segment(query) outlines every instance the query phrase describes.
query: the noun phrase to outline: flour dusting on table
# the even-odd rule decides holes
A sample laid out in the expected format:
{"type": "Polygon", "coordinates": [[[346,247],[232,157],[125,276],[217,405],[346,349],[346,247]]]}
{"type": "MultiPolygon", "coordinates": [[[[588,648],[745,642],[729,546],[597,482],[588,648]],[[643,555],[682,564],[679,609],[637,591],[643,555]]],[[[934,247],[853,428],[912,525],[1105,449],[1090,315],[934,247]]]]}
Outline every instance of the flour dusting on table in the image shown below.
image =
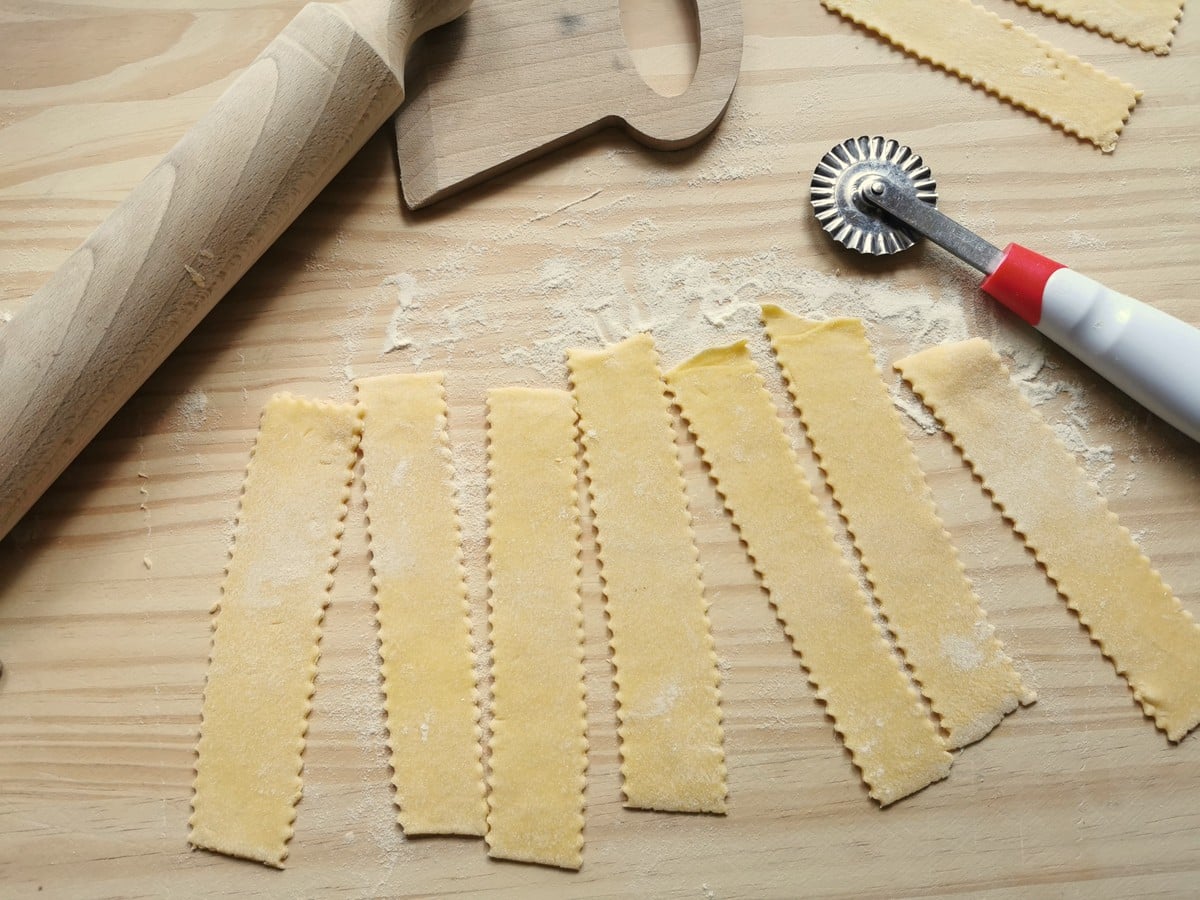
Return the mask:
{"type": "Polygon", "coordinates": [[[567,348],[613,343],[641,330],[653,334],[666,369],[706,347],[746,338],[773,394],[782,397],[774,363],[759,320],[760,304],[771,301],[808,318],[854,316],[864,319],[898,409],[928,434],[939,428],[924,406],[888,371],[891,357],[983,332],[1009,361],[1015,377],[1034,406],[1066,400],[1057,429],[1060,439],[1082,459],[1093,478],[1105,480],[1114,469],[1112,446],[1089,441],[1090,410],[1082,390],[1047,366],[1044,344],[1036,333],[998,318],[956,271],[933,265],[927,285],[903,285],[896,277],[818,272],[793,253],[777,245],[748,256],[715,259],[693,254],[664,256],[653,246],[660,229],[651,219],[640,219],[571,248],[542,257],[534,267],[504,272],[499,285],[474,295],[463,295],[464,258],[473,258],[472,275],[490,251],[476,247],[460,249],[426,269],[385,277],[380,287],[393,303],[382,352],[392,361],[415,369],[454,368],[454,360],[495,354],[512,371],[511,380],[534,384],[561,385],[567,348]],[[544,314],[530,317],[527,307],[510,304],[506,295],[535,298],[544,314]],[[487,343],[497,335],[504,335],[502,343],[487,343]]]}
{"type": "Polygon", "coordinates": [[[406,272],[390,276],[384,279],[383,286],[394,288],[396,292],[395,309],[389,320],[383,352],[388,353],[412,346],[412,338],[408,336],[407,329],[410,318],[420,309],[422,292],[413,276],[406,272]]]}
{"type": "Polygon", "coordinates": [[[179,418],[183,426],[189,431],[198,431],[203,427],[209,417],[209,398],[203,390],[195,388],[188,391],[181,400],[177,408],[179,418]]]}

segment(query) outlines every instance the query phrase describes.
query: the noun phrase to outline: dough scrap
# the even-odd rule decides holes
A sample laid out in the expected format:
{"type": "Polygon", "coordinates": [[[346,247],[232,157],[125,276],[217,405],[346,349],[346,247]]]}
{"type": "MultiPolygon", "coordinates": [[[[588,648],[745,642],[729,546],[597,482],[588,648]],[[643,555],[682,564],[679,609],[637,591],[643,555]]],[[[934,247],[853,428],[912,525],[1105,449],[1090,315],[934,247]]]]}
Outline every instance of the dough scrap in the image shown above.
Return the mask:
{"type": "Polygon", "coordinates": [[[1130,686],[1137,701],[1171,741],[1179,741],[1200,722],[1200,629],[1107,506],[1105,499],[1014,384],[1004,363],[985,340],[974,339],[954,344],[936,346],[897,362],[896,367],[943,425],[1004,516],[1042,564],[1061,595],[1130,686]]]}
{"type": "Polygon", "coordinates": [[[481,758],[478,695],[457,515],[442,373],[379,376],[355,381],[358,405],[364,414],[362,454],[385,705],[398,820],[406,834],[457,834],[482,836],[486,831],[486,805],[481,758]]]}
{"type": "Polygon", "coordinates": [[[1182,13],[1183,0],[1017,0],[1025,5],[1073,24],[1094,30],[1103,35],[1160,55],[1168,55],[1175,30],[1182,13]]]}
{"type": "Polygon", "coordinates": [[[487,392],[489,455],[488,531],[490,631],[492,648],[492,709],[487,840],[490,856],[575,869],[582,864],[587,737],[584,692],[582,613],[580,603],[580,525],[577,501],[576,414],[571,395],[563,390],[497,388],[487,392]]]}
{"type": "Polygon", "coordinates": [[[731,346],[707,350],[669,372],[665,378],[691,430],[782,623],[816,690],[875,800],[885,806],[948,775],[952,759],[940,734],[868,609],[868,601],[848,565],[796,459],[770,397],[743,341],[731,346]]]}
{"type": "Polygon", "coordinates": [[[947,71],[1100,147],[1110,153],[1142,92],[1042,40],[992,12],[965,0],[820,0],[825,7],[874,32],[909,53],[947,71]]]}
{"type": "Polygon", "coordinates": [[[921,690],[948,735],[950,748],[959,748],[985,737],[1019,703],[1031,703],[1037,698],[1022,683],[971,587],[938,514],[929,488],[873,358],[861,319],[808,322],[773,305],[763,306],[763,320],[788,387],[819,462],[855,544],[881,610],[921,690]]]}
{"type": "Polygon", "coordinates": [[[627,807],[684,812],[725,812],[726,786],[718,671],[684,481],[675,443],[670,406],[651,337],[641,334],[602,350],[568,350],[567,357],[573,391],[577,403],[601,567],[615,674],[623,784],[627,807]]]}
{"type": "Polygon", "coordinates": [[[359,415],[353,406],[321,403],[279,394],[266,404],[243,488],[233,550],[214,615],[212,641],[197,756],[189,842],[194,846],[282,868],[302,791],[301,768],[319,650],[320,627],[332,583],[361,427],[359,415]]]}

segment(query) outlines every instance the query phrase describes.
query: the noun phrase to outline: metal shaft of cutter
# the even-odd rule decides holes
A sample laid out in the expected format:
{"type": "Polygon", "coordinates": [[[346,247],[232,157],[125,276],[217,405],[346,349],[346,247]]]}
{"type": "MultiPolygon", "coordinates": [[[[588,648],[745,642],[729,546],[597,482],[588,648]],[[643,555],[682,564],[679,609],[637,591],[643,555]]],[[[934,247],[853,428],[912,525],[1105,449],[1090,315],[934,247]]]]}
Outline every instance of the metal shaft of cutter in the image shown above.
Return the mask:
{"type": "Polygon", "coordinates": [[[990,274],[997,269],[1004,254],[996,247],[940,212],[935,207],[916,198],[912,193],[882,177],[876,176],[863,181],[860,187],[860,196],[862,200],[883,210],[946,250],[985,274],[990,274]]]}

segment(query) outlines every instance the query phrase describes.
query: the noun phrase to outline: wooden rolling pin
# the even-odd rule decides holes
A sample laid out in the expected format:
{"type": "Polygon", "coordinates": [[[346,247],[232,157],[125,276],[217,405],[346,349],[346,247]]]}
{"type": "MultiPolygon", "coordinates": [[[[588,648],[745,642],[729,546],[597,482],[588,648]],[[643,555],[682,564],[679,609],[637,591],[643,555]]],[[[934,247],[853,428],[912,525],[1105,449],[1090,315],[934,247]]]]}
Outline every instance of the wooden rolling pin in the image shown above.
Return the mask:
{"type": "Polygon", "coordinates": [[[405,58],[413,41],[426,31],[460,16],[471,0],[350,0],[339,5],[316,3],[306,6],[194,126],[0,332],[0,539],[144,381],[402,103],[405,58]]]}

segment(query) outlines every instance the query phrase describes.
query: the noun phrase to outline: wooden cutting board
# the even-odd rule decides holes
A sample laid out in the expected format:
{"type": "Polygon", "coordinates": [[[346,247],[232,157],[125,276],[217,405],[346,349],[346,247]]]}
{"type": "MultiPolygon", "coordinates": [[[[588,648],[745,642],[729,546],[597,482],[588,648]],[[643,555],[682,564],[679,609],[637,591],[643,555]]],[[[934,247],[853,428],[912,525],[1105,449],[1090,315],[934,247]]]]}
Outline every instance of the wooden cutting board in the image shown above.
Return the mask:
{"type": "Polygon", "coordinates": [[[728,103],[739,70],[742,45],[741,8],[739,0],[699,0],[690,19],[679,15],[680,37],[690,37],[697,51],[690,78],[664,94],[651,88],[640,75],[621,21],[636,35],[643,19],[652,22],[655,10],[631,4],[624,14],[612,0],[580,0],[552,5],[536,0],[478,0],[456,21],[425,36],[415,48],[406,71],[406,102],[394,119],[404,198],[410,209],[418,209],[606,127],[619,127],[633,139],[655,149],[679,149],[692,145],[715,125],[728,103]]]}
{"type": "MultiPolygon", "coordinates": [[[[882,812],[871,803],[805,682],[690,442],[679,433],[723,676],[731,805],[726,818],[663,815],[622,810],[606,635],[593,549],[585,535],[584,590],[591,752],[584,870],[575,874],[487,860],[478,840],[404,839],[394,824],[379,702],[361,497],[356,492],[326,626],[295,839],[285,872],[187,850],[186,823],[209,628],[241,481],[261,404],[277,389],[349,400],[352,377],[393,371],[446,370],[476,632],[483,639],[482,396],[487,386],[512,383],[565,386],[560,349],[617,338],[630,327],[651,327],[668,366],[707,344],[753,336],[752,303],[770,300],[795,310],[864,316],[883,360],[957,333],[984,334],[1015,356],[1043,413],[1080,452],[1116,511],[1192,613],[1200,615],[1200,453],[1190,444],[986,304],[969,273],[931,247],[885,262],[863,262],[833,251],[805,208],[810,169],[832,143],[860,133],[887,133],[919,149],[937,173],[944,210],[997,241],[1018,240],[1200,325],[1200,22],[1185,14],[1170,57],[1156,58],[997,0],[981,2],[1147,92],[1111,157],[904,56],[812,5],[746,0],[743,69],[728,117],[705,144],[676,154],[647,151],[604,133],[418,214],[400,207],[391,134],[379,134],[141,391],[0,547],[0,879],[11,896],[267,895],[730,896],[918,896],[963,893],[1111,896],[1193,894],[1200,870],[1200,739],[1173,747],[1154,729],[940,435],[909,425],[944,518],[998,632],[1041,697],[957,758],[951,778],[882,812]]],[[[0,12],[6,49],[0,76],[0,312],[15,311],[301,5],[290,0],[226,9],[184,0],[167,8],[141,0],[78,7],[37,1],[0,12]]],[[[687,65],[689,53],[648,26],[631,37],[639,63],[663,74],[687,65]]],[[[799,431],[792,432],[807,468],[817,474],[799,431]]],[[[794,430],[776,374],[769,383],[794,430]]]]}

